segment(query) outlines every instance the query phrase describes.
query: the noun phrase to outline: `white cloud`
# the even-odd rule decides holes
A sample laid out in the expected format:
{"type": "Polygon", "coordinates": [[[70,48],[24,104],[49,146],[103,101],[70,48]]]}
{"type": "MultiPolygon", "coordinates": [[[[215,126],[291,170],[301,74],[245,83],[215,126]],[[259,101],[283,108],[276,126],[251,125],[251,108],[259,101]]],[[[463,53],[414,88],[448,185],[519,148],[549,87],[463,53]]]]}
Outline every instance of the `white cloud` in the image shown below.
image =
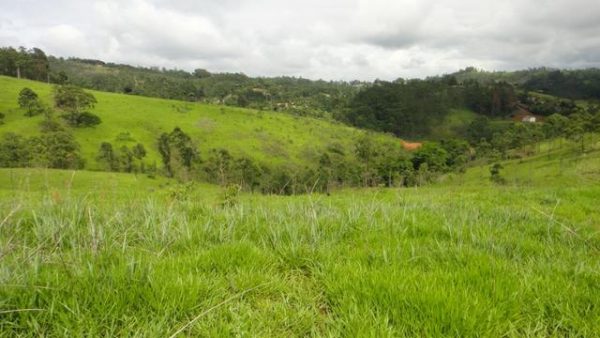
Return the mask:
{"type": "Polygon", "coordinates": [[[200,66],[213,71],[231,71],[263,76],[288,75],[330,79],[394,79],[398,77],[421,77],[454,71],[469,65],[497,70],[522,68],[544,65],[563,67],[600,66],[600,43],[597,33],[600,29],[600,9],[595,0],[534,0],[530,1],[422,0],[307,0],[303,1],[247,0],[200,1],[186,0],[77,1],[73,0],[42,1],[24,0],[17,2],[0,0],[0,45],[38,46],[53,55],[86,57],[136,65],[174,67],[190,70],[200,66]]]}

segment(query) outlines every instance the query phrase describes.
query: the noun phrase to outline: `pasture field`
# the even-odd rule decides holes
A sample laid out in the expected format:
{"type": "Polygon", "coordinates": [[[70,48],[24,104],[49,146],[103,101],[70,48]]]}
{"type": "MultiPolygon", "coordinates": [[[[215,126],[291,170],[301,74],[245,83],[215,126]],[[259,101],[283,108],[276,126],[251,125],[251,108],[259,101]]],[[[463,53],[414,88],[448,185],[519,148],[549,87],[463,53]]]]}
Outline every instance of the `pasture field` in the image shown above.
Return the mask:
{"type": "Polygon", "coordinates": [[[123,174],[21,169],[0,169],[0,336],[209,336],[315,336],[380,337],[384,336],[587,337],[600,336],[600,153],[596,148],[583,155],[549,148],[532,157],[503,163],[507,185],[497,185],[489,181],[489,164],[469,169],[464,175],[453,174],[428,187],[392,189],[354,189],[335,192],[330,195],[270,196],[249,194],[231,195],[220,188],[207,185],[181,186],[169,181],[123,174]]]}
{"type": "MultiPolygon", "coordinates": [[[[102,142],[111,142],[118,150],[122,145],[131,146],[141,142],[148,151],[147,162],[160,165],[161,161],[157,148],[157,140],[161,133],[171,131],[178,126],[196,142],[201,157],[206,156],[210,149],[221,148],[228,150],[233,156],[246,156],[263,163],[275,164],[290,163],[301,165],[315,162],[326,147],[337,144],[347,149],[352,149],[353,142],[363,131],[338,123],[274,112],[145,97],[94,91],[89,90],[96,98],[98,102],[92,112],[102,119],[101,124],[91,128],[77,128],[73,130],[76,139],[81,146],[81,152],[86,161],[86,169],[99,169],[95,159],[102,142]]],[[[27,86],[37,93],[45,104],[52,106],[52,86],[44,83],[0,76],[0,112],[5,114],[4,124],[0,124],[0,135],[11,132],[26,136],[39,135],[39,123],[45,118],[42,116],[26,117],[23,110],[18,107],[17,100],[20,90],[27,86]]],[[[396,138],[382,134],[374,134],[377,139],[398,142],[396,138]]]]}

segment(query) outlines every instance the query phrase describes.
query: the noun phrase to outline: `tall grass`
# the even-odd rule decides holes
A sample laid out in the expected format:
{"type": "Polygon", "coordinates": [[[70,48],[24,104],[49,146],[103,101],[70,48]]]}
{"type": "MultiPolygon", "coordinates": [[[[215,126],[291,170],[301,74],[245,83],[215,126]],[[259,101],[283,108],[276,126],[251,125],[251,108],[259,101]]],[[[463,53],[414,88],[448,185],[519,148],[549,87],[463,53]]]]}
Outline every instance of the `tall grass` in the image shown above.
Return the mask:
{"type": "Polygon", "coordinates": [[[526,190],[514,187],[448,185],[420,189],[348,191],[335,194],[287,197],[244,195],[233,205],[224,207],[213,197],[205,199],[201,188],[184,200],[174,200],[165,195],[131,191],[130,195],[72,194],[56,201],[49,193],[0,199],[0,335],[7,336],[168,336],[180,331],[182,335],[217,336],[243,335],[264,336],[591,336],[600,334],[600,242],[599,231],[600,215],[592,205],[600,194],[600,187],[537,187],[526,190]]]}

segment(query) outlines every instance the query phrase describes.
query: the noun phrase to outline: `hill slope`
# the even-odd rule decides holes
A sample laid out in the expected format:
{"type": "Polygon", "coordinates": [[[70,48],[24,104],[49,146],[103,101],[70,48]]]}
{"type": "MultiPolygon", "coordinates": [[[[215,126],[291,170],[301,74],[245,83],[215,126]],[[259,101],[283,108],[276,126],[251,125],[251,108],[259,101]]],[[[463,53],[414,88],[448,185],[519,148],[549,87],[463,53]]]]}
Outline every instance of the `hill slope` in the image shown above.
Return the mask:
{"type": "MultiPolygon", "coordinates": [[[[93,128],[74,129],[75,136],[87,161],[86,168],[96,169],[95,156],[101,142],[105,141],[117,146],[141,143],[149,150],[148,161],[160,162],[156,144],[158,136],[163,132],[169,132],[177,126],[190,135],[197,144],[201,157],[211,148],[224,148],[234,155],[244,155],[259,161],[268,161],[275,164],[286,163],[305,164],[318,158],[319,152],[329,145],[337,144],[352,152],[352,141],[364,132],[354,128],[317,119],[291,116],[287,114],[222,106],[93,91],[89,91],[97,98],[98,102],[93,112],[102,118],[103,123],[93,128]]],[[[25,87],[33,88],[45,103],[52,105],[52,86],[43,83],[0,76],[0,111],[6,115],[5,122],[0,128],[0,135],[9,132],[30,136],[39,133],[38,123],[42,121],[42,116],[27,118],[22,110],[18,108],[17,99],[19,91],[25,87]]],[[[378,135],[379,139],[397,140],[389,136],[378,135]]]]}
{"type": "Polygon", "coordinates": [[[235,204],[224,206],[209,197],[216,187],[201,186],[190,198],[175,201],[154,183],[123,174],[62,171],[58,170],[0,169],[0,187],[7,187],[11,193],[0,199],[0,300],[0,331],[9,336],[134,336],[170,336],[182,328],[189,336],[391,336],[598,336],[600,325],[599,233],[600,215],[597,208],[600,153],[597,141],[585,155],[563,147],[551,148],[532,158],[502,162],[507,185],[496,185],[489,181],[489,165],[473,168],[444,182],[416,189],[354,189],[332,193],[288,197],[242,194],[235,204]],[[153,184],[158,193],[149,194],[148,187],[153,184]],[[30,186],[13,182],[24,182],[30,177],[30,186]]]}

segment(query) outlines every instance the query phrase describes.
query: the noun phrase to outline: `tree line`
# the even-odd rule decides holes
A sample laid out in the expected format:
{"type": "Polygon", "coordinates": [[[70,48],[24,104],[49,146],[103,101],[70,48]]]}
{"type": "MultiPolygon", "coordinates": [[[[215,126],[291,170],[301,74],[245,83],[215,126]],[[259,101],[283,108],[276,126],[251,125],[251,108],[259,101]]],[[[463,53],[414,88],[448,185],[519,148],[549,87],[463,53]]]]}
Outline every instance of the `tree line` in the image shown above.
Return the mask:
{"type": "Polygon", "coordinates": [[[537,74],[526,81],[523,86],[525,89],[539,91],[556,96],[572,99],[600,99],[600,69],[588,69],[584,70],[571,70],[567,71],[561,70],[553,70],[537,74]]]}
{"type": "Polygon", "coordinates": [[[40,81],[50,82],[50,67],[48,58],[44,52],[38,48],[33,48],[28,50],[23,47],[17,49],[10,47],[2,47],[0,50],[0,75],[12,76],[19,78],[25,78],[40,81]]]}
{"type": "Polygon", "coordinates": [[[374,134],[366,133],[358,138],[350,148],[336,143],[328,146],[312,161],[302,165],[290,164],[277,165],[257,162],[247,156],[236,157],[226,149],[208,149],[205,154],[182,129],[177,127],[170,132],[161,134],[156,142],[162,159],[162,170],[165,175],[183,181],[201,180],[225,186],[235,185],[245,190],[273,194],[292,194],[312,192],[325,192],[342,187],[409,186],[426,184],[439,175],[447,172],[464,170],[467,163],[471,158],[471,149],[467,142],[454,139],[436,143],[426,143],[423,147],[412,153],[405,151],[399,142],[379,140],[374,134]]]}

